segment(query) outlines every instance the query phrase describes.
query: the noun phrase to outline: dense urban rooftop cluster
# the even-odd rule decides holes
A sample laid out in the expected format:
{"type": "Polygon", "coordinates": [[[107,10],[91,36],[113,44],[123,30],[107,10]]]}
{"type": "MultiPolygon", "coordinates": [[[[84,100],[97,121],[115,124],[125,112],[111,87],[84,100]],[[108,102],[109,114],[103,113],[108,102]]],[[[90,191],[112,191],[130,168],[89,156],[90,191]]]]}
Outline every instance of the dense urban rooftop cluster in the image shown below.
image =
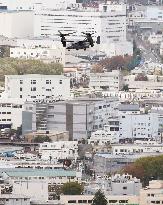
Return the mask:
{"type": "Polygon", "coordinates": [[[146,205],[163,204],[163,100],[163,0],[107,0],[64,0],[0,0],[0,205],[52,205],[146,205]]]}

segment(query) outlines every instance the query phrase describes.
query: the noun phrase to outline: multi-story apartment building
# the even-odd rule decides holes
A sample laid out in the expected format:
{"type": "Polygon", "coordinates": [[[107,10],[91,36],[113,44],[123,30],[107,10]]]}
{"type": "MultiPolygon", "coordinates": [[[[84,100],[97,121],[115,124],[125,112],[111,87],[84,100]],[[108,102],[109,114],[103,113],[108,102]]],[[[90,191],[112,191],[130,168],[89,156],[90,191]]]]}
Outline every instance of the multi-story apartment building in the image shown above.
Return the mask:
{"type": "Polygon", "coordinates": [[[13,98],[22,99],[25,101],[30,101],[48,99],[68,99],[70,96],[70,79],[67,78],[62,75],[44,75],[34,74],[31,74],[27,75],[6,75],[5,78],[5,90],[2,96],[8,98],[13,98]]]}
{"type": "Polygon", "coordinates": [[[14,99],[0,99],[0,129],[9,128],[16,129],[21,126],[22,122],[22,114],[24,102],[22,100],[14,99]]]}
{"type": "Polygon", "coordinates": [[[57,141],[59,142],[55,142],[51,143],[45,142],[41,144],[40,145],[39,150],[39,154],[43,160],[50,160],[51,157],[51,160],[68,159],[74,159],[76,160],[78,156],[78,142],[72,141],[57,141]]]}
{"type": "Polygon", "coordinates": [[[92,133],[90,140],[89,138],[89,143],[92,144],[97,145],[95,144],[102,145],[112,143],[116,143],[120,140],[129,139],[134,139],[132,140],[139,139],[147,139],[154,138],[158,140],[160,138],[159,129],[160,128],[159,123],[160,125],[158,113],[142,114],[136,109],[136,112],[134,108],[133,113],[128,112],[130,113],[125,113],[121,111],[118,118],[113,118],[108,120],[108,124],[104,126],[104,130],[96,130],[98,131],[92,133]]]}
{"type": "Polygon", "coordinates": [[[47,130],[65,130],[69,131],[69,133],[70,139],[77,140],[88,137],[90,136],[92,131],[94,131],[98,129],[102,129],[105,124],[107,124],[109,118],[114,115],[116,111],[116,107],[118,102],[117,99],[101,99],[87,98],[85,99],[78,99],[70,101],[64,102],[60,102],[52,104],[49,104],[47,108],[47,130]]]}
{"type": "Polygon", "coordinates": [[[123,80],[121,72],[118,70],[112,70],[111,72],[97,73],[90,73],[90,80],[89,87],[94,89],[97,90],[104,89],[102,90],[114,91],[118,91],[122,88],[123,84],[123,80]]]}
{"type": "Polygon", "coordinates": [[[47,103],[34,103],[30,106],[29,102],[26,108],[25,114],[31,113],[31,117],[28,121],[23,121],[24,129],[32,129],[32,124],[36,124],[37,129],[48,130],[65,131],[69,131],[70,140],[81,140],[82,138],[86,138],[90,136],[92,131],[96,131],[98,129],[102,129],[104,125],[108,123],[108,119],[116,114],[118,102],[117,98],[104,98],[106,99],[98,98],[78,98],[74,100],[47,103]]]}
{"type": "Polygon", "coordinates": [[[153,138],[151,137],[155,138],[158,137],[159,123],[158,118],[158,114],[156,113],[150,113],[148,114],[125,114],[121,115],[119,119],[120,125],[120,132],[119,130],[120,135],[120,139],[126,139],[124,138],[135,139],[153,138]]]}

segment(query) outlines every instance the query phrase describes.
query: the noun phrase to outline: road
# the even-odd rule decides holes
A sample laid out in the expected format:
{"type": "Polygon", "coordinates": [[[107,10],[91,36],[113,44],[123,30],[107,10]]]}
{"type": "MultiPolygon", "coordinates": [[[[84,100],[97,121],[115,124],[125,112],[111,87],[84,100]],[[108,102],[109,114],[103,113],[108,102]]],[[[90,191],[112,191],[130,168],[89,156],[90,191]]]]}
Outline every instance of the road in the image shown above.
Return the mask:
{"type": "Polygon", "coordinates": [[[135,38],[136,43],[138,48],[140,48],[142,52],[142,61],[146,62],[145,61],[156,63],[160,63],[161,61],[161,59],[157,52],[158,52],[157,49],[157,47],[152,45],[152,46],[147,42],[142,40],[141,38],[135,38]]]}

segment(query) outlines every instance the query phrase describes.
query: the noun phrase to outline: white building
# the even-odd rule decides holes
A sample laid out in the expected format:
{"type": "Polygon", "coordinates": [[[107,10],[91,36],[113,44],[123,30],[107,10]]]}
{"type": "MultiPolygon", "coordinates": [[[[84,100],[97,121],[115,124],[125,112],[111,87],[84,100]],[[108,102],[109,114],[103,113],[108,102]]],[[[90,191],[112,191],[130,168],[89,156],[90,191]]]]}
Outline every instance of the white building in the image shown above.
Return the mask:
{"type": "Polygon", "coordinates": [[[148,36],[148,41],[152,44],[160,44],[163,40],[163,34],[162,33],[160,34],[152,33],[154,34],[150,34],[149,38],[148,36]]]}
{"type": "MultiPolygon", "coordinates": [[[[23,168],[13,168],[15,169],[9,168],[11,169],[6,169],[2,174],[3,179],[13,186],[13,194],[26,195],[26,196],[31,198],[31,200],[48,200],[50,196],[50,188],[52,186],[61,185],[68,182],[81,182],[81,178],[82,176],[81,172],[68,170],[60,169],[55,170],[47,169],[42,170],[38,169],[23,168]]],[[[52,193],[54,193],[54,189],[53,191],[52,193]]]]}
{"type": "Polygon", "coordinates": [[[6,9],[11,10],[20,10],[18,11],[25,10],[35,10],[43,8],[63,8],[61,9],[67,8],[67,6],[75,4],[77,2],[74,0],[68,0],[64,1],[60,0],[50,1],[52,0],[46,0],[46,2],[43,0],[15,0],[14,2],[9,0],[0,0],[0,6],[6,6],[6,9]]]}
{"type": "Polygon", "coordinates": [[[61,42],[60,41],[56,41],[54,38],[50,38],[40,37],[38,38],[32,38],[28,39],[24,38],[15,39],[16,42],[15,47],[28,48],[32,49],[37,48],[53,48],[51,49],[63,48],[63,46],[61,42]]]}
{"type": "Polygon", "coordinates": [[[58,102],[53,104],[49,104],[47,110],[47,129],[50,130],[65,130],[69,131],[69,135],[71,140],[80,140],[83,138],[85,139],[90,136],[92,131],[95,131],[99,129],[102,129],[105,124],[107,124],[109,118],[115,115],[116,111],[115,110],[117,106],[118,102],[117,99],[113,98],[108,99],[96,98],[77,98],[79,99],[63,102],[58,102]]]}
{"type": "Polygon", "coordinates": [[[144,29],[151,29],[150,25],[152,24],[149,23],[155,23],[153,24],[161,23],[163,19],[163,7],[161,6],[137,6],[135,10],[128,13],[128,22],[129,26],[133,26],[138,25],[143,26],[143,25],[145,26],[144,29]],[[148,23],[149,25],[147,25],[148,23]]]}
{"type": "Polygon", "coordinates": [[[89,7],[82,8],[77,5],[76,9],[70,7],[67,9],[54,9],[42,9],[35,12],[36,16],[35,17],[35,36],[53,36],[58,34],[58,29],[64,33],[69,33],[76,32],[72,36],[79,39],[83,36],[81,32],[87,32],[94,33],[94,38],[101,37],[101,43],[107,43],[118,41],[122,42],[126,40],[126,5],[121,4],[100,4],[98,8],[87,8],[89,7]]]}
{"type": "Polygon", "coordinates": [[[146,141],[146,145],[145,143],[139,144],[140,143],[136,144],[124,144],[114,145],[112,146],[112,150],[113,154],[117,155],[120,154],[128,155],[132,154],[130,155],[139,154],[150,154],[150,153],[152,154],[163,153],[163,144],[151,143],[150,145],[150,141],[146,141]]]}
{"type": "Polygon", "coordinates": [[[163,55],[163,41],[160,45],[160,55],[163,55]]]}
{"type": "Polygon", "coordinates": [[[100,49],[106,53],[107,57],[112,58],[110,57],[117,56],[123,56],[127,55],[132,56],[133,54],[133,43],[132,43],[128,41],[123,41],[119,42],[113,42],[108,44],[104,44],[100,45],[100,49]]]}
{"type": "Polygon", "coordinates": [[[90,73],[90,80],[89,87],[94,89],[97,90],[103,90],[118,91],[122,88],[123,82],[122,76],[120,71],[118,70],[112,70],[111,72],[97,73],[90,73]]]}
{"type": "Polygon", "coordinates": [[[0,197],[0,203],[4,205],[15,205],[13,204],[20,205],[30,205],[30,198],[28,196],[24,196],[24,194],[20,195],[16,194],[1,194],[0,197]]]}
{"type": "Polygon", "coordinates": [[[107,124],[109,118],[116,115],[116,108],[119,102],[116,98],[77,98],[73,100],[69,100],[62,102],[58,102],[52,101],[48,103],[35,103],[27,105],[26,112],[32,112],[33,115],[28,122],[23,121],[22,125],[29,126],[25,129],[32,131],[32,124],[37,122],[37,129],[41,130],[60,131],[69,131],[70,140],[81,140],[82,138],[86,139],[86,138],[91,136],[91,132],[100,129],[102,129],[105,124],[107,124]]]}
{"type": "MultiPolygon", "coordinates": [[[[91,205],[94,197],[94,195],[61,195],[60,200],[64,205],[71,205],[75,204],[76,205],[80,205],[82,203],[84,205],[91,205]]],[[[106,198],[108,203],[106,204],[111,205],[115,204],[119,205],[123,203],[125,205],[131,204],[135,205],[139,204],[138,196],[133,196],[123,195],[117,196],[119,195],[113,196],[115,195],[107,195],[106,198]]]]}
{"type": "Polygon", "coordinates": [[[50,62],[59,63],[63,64],[64,67],[65,63],[65,48],[61,47],[59,49],[59,47],[55,49],[49,48],[24,48],[16,47],[14,48],[10,48],[10,57],[14,58],[29,59],[43,60],[45,62],[50,62]]]}
{"type": "Polygon", "coordinates": [[[8,98],[15,98],[19,99],[32,101],[36,100],[40,100],[52,98],[54,99],[58,98],[62,99],[66,99],[70,97],[70,79],[67,78],[62,75],[46,75],[32,74],[29,74],[25,75],[6,75],[5,78],[5,90],[2,96],[8,98]]]}
{"type": "Polygon", "coordinates": [[[125,101],[130,102],[130,101],[132,102],[136,101],[137,103],[140,99],[153,97],[154,98],[159,98],[163,96],[162,92],[159,90],[142,89],[138,89],[133,92],[134,91],[118,91],[120,92],[112,91],[102,91],[102,96],[107,97],[118,97],[120,101],[125,102],[125,101]]]}
{"type": "Polygon", "coordinates": [[[33,37],[34,29],[34,15],[32,11],[1,11],[0,14],[0,28],[4,28],[2,29],[0,29],[0,35],[2,35],[9,38],[26,38],[33,37]]]}
{"type": "Polygon", "coordinates": [[[105,125],[103,130],[98,130],[92,133],[90,139],[88,139],[88,143],[94,145],[106,145],[115,143],[119,143],[119,120],[115,118],[111,119],[109,119],[107,125],[105,125]]]}
{"type": "Polygon", "coordinates": [[[76,141],[58,141],[60,142],[55,142],[51,143],[45,142],[41,144],[40,145],[39,150],[39,154],[43,160],[50,160],[51,157],[51,160],[68,159],[74,159],[76,160],[78,156],[78,142],[76,141]]]}
{"type": "Polygon", "coordinates": [[[142,183],[141,185],[140,179],[138,179],[127,174],[119,175],[121,174],[116,174],[109,177],[107,175],[102,177],[97,177],[96,181],[92,183],[92,182],[87,186],[85,186],[85,190],[84,193],[90,195],[94,195],[99,189],[103,191],[105,195],[129,195],[139,195],[140,191],[141,187],[142,189],[142,183]]]}
{"type": "Polygon", "coordinates": [[[22,122],[22,114],[24,102],[22,100],[16,99],[0,99],[0,129],[9,128],[16,129],[21,126],[22,122]]]}
{"type": "Polygon", "coordinates": [[[127,138],[132,139],[139,138],[143,139],[144,138],[152,138],[150,137],[157,138],[158,136],[158,130],[159,126],[158,115],[157,113],[151,113],[147,114],[125,114],[121,115],[119,119],[120,121],[120,139],[124,139],[127,138]]]}
{"type": "Polygon", "coordinates": [[[139,114],[139,112],[137,111],[131,111],[135,113],[130,114],[126,112],[126,113],[122,112],[119,112],[119,118],[115,119],[114,118],[109,120],[108,121],[108,125],[105,125],[104,129],[97,132],[92,133],[90,140],[89,138],[89,143],[92,144],[96,145],[97,144],[101,145],[111,143],[115,143],[120,141],[118,140],[129,139],[142,139],[159,138],[159,118],[157,113],[143,114],[139,114]]]}

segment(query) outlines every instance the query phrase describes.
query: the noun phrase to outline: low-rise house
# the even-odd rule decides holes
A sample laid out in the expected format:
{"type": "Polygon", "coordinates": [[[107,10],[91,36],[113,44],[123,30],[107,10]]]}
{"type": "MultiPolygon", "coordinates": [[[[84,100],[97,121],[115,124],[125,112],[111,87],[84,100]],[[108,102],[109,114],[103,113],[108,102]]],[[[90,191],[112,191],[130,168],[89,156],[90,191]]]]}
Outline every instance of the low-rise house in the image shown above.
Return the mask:
{"type": "Polygon", "coordinates": [[[114,145],[112,146],[112,150],[113,154],[117,155],[119,154],[128,155],[132,154],[130,155],[137,153],[141,155],[142,154],[154,154],[161,153],[159,154],[163,153],[163,144],[160,144],[156,143],[157,144],[151,143],[150,145],[150,141],[146,141],[146,145],[145,143],[139,144],[124,144],[114,145]]]}
{"type": "Polygon", "coordinates": [[[61,47],[53,48],[39,48],[41,47],[35,48],[28,48],[20,47],[10,48],[10,57],[14,58],[25,59],[32,59],[41,60],[45,62],[51,62],[60,63],[64,65],[65,65],[65,48],[61,47]]]}
{"type": "Polygon", "coordinates": [[[54,142],[50,143],[46,142],[40,144],[39,150],[39,154],[41,157],[41,159],[48,160],[52,160],[69,159],[75,159],[75,161],[78,157],[78,142],[76,141],[57,141],[59,142],[54,142]]]}

